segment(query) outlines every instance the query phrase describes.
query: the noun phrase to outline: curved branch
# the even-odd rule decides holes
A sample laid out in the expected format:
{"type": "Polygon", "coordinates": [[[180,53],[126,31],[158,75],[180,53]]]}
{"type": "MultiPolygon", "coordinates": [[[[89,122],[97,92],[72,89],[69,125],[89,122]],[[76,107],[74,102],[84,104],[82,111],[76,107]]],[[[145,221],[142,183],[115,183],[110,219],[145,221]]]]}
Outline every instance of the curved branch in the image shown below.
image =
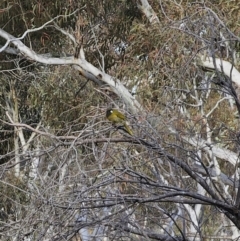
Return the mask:
{"type": "Polygon", "coordinates": [[[206,57],[202,55],[199,55],[197,60],[197,64],[205,68],[212,70],[216,69],[215,68],[214,62],[216,63],[216,67],[218,71],[224,74],[230,78],[236,85],[240,87],[240,74],[238,70],[234,67],[232,63],[229,62],[218,58],[206,57]]]}
{"type": "Polygon", "coordinates": [[[19,38],[16,38],[2,29],[0,29],[0,36],[8,41],[0,50],[1,53],[7,46],[10,42],[17,47],[18,50],[26,57],[37,62],[50,65],[69,65],[78,66],[78,69],[83,76],[89,79],[94,81],[98,80],[103,82],[110,86],[113,92],[115,92],[118,96],[122,98],[123,100],[133,113],[136,113],[144,109],[142,107],[140,104],[129,92],[122,84],[119,79],[117,79],[101,71],[97,68],[84,59],[71,57],[57,58],[43,56],[38,54],[34,51],[29,48],[20,41],[19,38]]]}
{"type": "MultiPolygon", "coordinates": [[[[181,138],[184,142],[196,147],[200,150],[200,149],[205,151],[208,153],[212,154],[216,157],[220,159],[222,159],[229,162],[230,163],[235,166],[239,161],[239,155],[225,148],[219,147],[205,140],[200,138],[190,137],[182,135],[181,134],[181,138]]],[[[170,131],[175,134],[179,134],[177,131],[172,128],[169,128],[170,131]]]]}

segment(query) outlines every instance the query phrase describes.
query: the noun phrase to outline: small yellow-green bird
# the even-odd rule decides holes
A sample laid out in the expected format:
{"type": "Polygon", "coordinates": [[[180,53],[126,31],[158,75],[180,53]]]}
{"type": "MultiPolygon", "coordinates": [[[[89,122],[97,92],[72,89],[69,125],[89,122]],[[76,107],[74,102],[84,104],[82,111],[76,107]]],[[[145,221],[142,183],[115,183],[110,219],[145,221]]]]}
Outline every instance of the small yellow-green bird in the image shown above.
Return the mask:
{"type": "Polygon", "coordinates": [[[126,123],[126,119],[125,115],[116,109],[110,109],[112,108],[108,109],[107,108],[106,114],[106,118],[114,124],[123,124],[123,125],[125,129],[128,134],[133,135],[133,131],[131,129],[126,123]]]}

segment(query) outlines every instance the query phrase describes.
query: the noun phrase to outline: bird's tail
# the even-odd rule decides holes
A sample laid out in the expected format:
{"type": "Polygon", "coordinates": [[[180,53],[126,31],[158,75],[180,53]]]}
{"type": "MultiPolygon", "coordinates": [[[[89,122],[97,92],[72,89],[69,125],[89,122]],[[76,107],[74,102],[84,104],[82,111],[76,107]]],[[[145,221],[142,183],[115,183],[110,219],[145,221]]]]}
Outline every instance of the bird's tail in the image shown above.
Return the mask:
{"type": "Polygon", "coordinates": [[[125,123],[124,122],[124,126],[125,130],[129,133],[127,134],[133,135],[133,132],[129,126],[125,123]]]}

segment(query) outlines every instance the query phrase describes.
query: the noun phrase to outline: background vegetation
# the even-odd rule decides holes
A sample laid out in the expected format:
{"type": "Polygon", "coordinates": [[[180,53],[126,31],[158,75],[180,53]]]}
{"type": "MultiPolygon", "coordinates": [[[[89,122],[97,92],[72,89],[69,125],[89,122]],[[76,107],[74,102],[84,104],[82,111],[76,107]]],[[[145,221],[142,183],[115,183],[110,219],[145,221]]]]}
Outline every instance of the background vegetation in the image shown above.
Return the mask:
{"type": "MultiPolygon", "coordinates": [[[[142,108],[134,112],[122,97],[101,79],[94,81],[70,65],[48,65],[32,59],[19,51],[12,41],[0,54],[0,80],[0,176],[0,234],[2,240],[232,240],[238,240],[240,235],[239,212],[240,199],[239,184],[239,86],[233,75],[233,67],[228,77],[223,66],[218,69],[217,60],[226,61],[239,71],[240,31],[240,6],[237,1],[208,1],[202,2],[190,1],[148,1],[150,9],[156,16],[153,22],[144,11],[144,1],[86,0],[57,1],[35,0],[0,1],[0,25],[1,29],[21,40],[23,44],[46,58],[65,58],[78,55],[77,47],[82,46],[87,61],[125,86],[142,108]],[[118,108],[126,115],[134,133],[133,137],[129,136],[121,129],[114,128],[104,117],[108,107],[118,108]],[[212,57],[215,63],[213,68],[206,68],[198,61],[201,56],[205,59],[212,57]]],[[[0,34],[0,49],[7,40],[0,34]]]]}

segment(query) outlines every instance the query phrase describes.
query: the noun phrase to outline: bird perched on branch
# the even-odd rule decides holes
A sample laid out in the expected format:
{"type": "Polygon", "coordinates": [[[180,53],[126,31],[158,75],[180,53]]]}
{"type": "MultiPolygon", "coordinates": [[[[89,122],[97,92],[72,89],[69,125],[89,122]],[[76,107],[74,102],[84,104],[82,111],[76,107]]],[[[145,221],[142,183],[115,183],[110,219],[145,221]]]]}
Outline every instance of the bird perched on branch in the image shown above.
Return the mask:
{"type": "Polygon", "coordinates": [[[122,124],[124,127],[124,129],[128,134],[133,135],[133,131],[131,129],[127,124],[126,122],[126,118],[125,115],[116,109],[107,109],[106,114],[106,118],[114,124],[122,124]]]}

